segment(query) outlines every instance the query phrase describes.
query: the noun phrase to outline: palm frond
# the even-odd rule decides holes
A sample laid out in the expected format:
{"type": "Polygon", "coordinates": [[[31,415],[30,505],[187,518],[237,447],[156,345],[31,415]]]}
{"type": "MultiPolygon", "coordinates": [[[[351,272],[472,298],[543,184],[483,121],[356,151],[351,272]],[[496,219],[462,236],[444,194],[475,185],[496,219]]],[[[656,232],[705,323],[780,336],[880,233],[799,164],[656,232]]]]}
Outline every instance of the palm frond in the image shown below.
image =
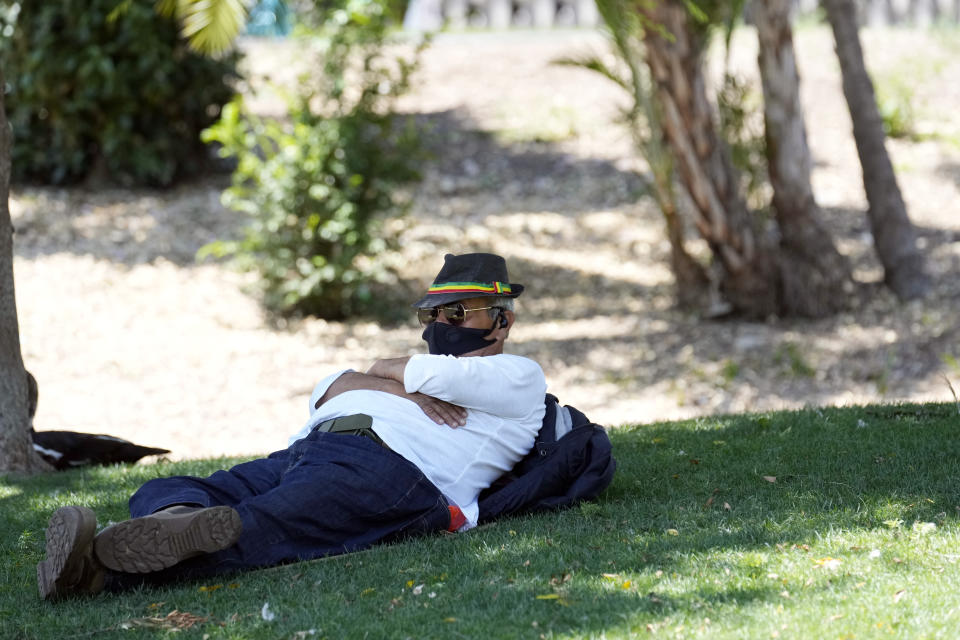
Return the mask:
{"type": "Polygon", "coordinates": [[[158,0],[155,4],[155,10],[157,14],[166,17],[174,17],[177,15],[179,4],[180,4],[178,0],[158,0]]]}
{"type": "Polygon", "coordinates": [[[164,5],[177,3],[176,14],[182,25],[181,32],[192,48],[204,54],[215,55],[226,51],[244,28],[247,15],[247,6],[250,0],[160,0],[164,5]]]}
{"type": "Polygon", "coordinates": [[[631,88],[628,80],[623,77],[603,61],[599,56],[590,54],[579,57],[565,57],[552,60],[551,64],[562,66],[569,66],[583,68],[593,71],[612,81],[622,88],[630,92],[631,88]]]}
{"type": "Polygon", "coordinates": [[[684,4],[690,14],[696,22],[703,24],[707,24],[710,22],[710,18],[706,11],[702,8],[693,0],[684,0],[684,4]]]}

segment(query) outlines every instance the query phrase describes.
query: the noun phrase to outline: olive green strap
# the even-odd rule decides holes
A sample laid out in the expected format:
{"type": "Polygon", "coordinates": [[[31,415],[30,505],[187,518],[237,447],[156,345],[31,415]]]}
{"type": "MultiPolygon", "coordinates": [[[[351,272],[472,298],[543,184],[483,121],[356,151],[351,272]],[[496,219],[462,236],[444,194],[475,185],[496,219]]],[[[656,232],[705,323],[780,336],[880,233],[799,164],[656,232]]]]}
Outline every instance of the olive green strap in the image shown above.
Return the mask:
{"type": "Polygon", "coordinates": [[[385,448],[389,448],[375,432],[372,428],[372,419],[369,415],[363,414],[353,414],[328,420],[321,423],[314,429],[318,431],[351,435],[356,435],[366,437],[374,441],[385,448]]]}
{"type": "MultiPolygon", "coordinates": [[[[327,420],[319,424],[315,429],[322,432],[338,433],[347,432],[357,432],[364,430],[371,429],[372,425],[372,418],[368,415],[360,413],[327,420]]],[[[354,433],[355,436],[360,434],[354,433]]]]}

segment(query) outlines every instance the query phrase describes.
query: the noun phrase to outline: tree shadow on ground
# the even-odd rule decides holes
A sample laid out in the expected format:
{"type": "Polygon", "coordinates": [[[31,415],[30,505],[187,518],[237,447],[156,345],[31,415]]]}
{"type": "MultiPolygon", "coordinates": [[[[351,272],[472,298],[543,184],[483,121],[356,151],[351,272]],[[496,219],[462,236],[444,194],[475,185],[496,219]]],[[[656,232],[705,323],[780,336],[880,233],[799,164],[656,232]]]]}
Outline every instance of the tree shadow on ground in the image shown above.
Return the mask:
{"type": "Polygon", "coordinates": [[[949,178],[960,188],[960,162],[943,162],[937,167],[936,172],[937,175],[949,178]]]}
{"type": "MultiPolygon", "coordinates": [[[[573,607],[554,609],[546,625],[556,633],[610,630],[637,618],[674,612],[744,607],[784,590],[761,566],[753,568],[760,584],[749,586],[738,582],[701,584],[681,595],[665,595],[659,590],[660,574],[700,575],[704,568],[728,563],[732,567],[751,566],[750,551],[801,556],[813,567],[814,560],[803,547],[820,543],[827,532],[889,531],[891,521],[935,523],[953,527],[958,517],[956,467],[960,460],[960,444],[954,440],[957,407],[946,404],[851,408],[824,413],[814,410],[786,414],[730,416],[617,430],[611,434],[619,464],[614,483],[601,498],[601,508],[586,507],[561,514],[512,519],[498,524],[486,546],[494,552],[479,555],[484,574],[507,576],[517,590],[538,593],[558,591],[573,607]],[[562,575],[613,574],[634,582],[630,590],[606,589],[575,582],[575,588],[563,589],[562,575]],[[606,615],[591,615],[589,603],[602,600],[606,615]]],[[[842,589],[854,576],[837,576],[828,584],[813,585],[813,591],[842,589]]],[[[501,580],[485,588],[493,602],[497,592],[510,588],[501,580]]],[[[543,617],[522,614],[516,622],[520,629],[543,617]]],[[[498,608],[501,615],[510,616],[510,598],[498,608]]],[[[869,552],[842,548],[834,553],[855,555],[869,552]]]]}
{"type": "Polygon", "coordinates": [[[110,188],[96,191],[85,189],[24,188],[14,191],[24,213],[15,217],[15,255],[27,260],[60,253],[84,255],[130,267],[164,261],[183,267],[195,266],[197,250],[215,240],[240,238],[244,217],[226,209],[220,204],[220,194],[229,184],[229,175],[212,173],[165,190],[110,188]]]}
{"type": "Polygon", "coordinates": [[[636,172],[622,170],[610,159],[579,157],[563,148],[567,140],[519,139],[505,139],[495,133],[482,130],[470,116],[460,109],[416,115],[424,136],[426,150],[431,157],[420,193],[432,202],[463,198],[465,202],[455,204],[456,212],[480,222],[487,214],[520,211],[547,211],[569,215],[635,203],[647,190],[647,183],[636,172]]]}
{"type": "MultiPolygon", "coordinates": [[[[185,268],[195,264],[196,251],[213,240],[239,238],[246,217],[222,207],[219,194],[230,184],[228,174],[212,174],[165,191],[113,189],[101,190],[28,188],[15,191],[25,212],[16,218],[16,255],[28,259],[61,252],[90,256],[130,266],[164,260],[185,268]]],[[[632,202],[644,191],[643,180],[632,172],[623,172],[606,160],[577,158],[551,142],[524,141],[512,142],[498,141],[493,134],[481,131],[467,118],[452,111],[417,115],[415,119],[421,130],[428,159],[422,168],[424,178],[417,195],[431,206],[427,214],[456,225],[464,219],[444,220],[443,212],[432,211],[432,205],[448,200],[458,203],[466,201],[467,219],[483,220],[475,216],[516,210],[532,199],[553,211],[570,214],[632,202]]]]}

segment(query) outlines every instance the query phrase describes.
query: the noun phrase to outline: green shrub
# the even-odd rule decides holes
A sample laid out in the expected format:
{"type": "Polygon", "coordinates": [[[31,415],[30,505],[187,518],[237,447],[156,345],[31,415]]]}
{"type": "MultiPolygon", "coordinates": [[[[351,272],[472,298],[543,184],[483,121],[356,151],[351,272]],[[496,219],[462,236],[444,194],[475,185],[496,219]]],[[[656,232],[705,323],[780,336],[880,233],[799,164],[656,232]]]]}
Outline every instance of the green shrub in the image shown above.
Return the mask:
{"type": "Polygon", "coordinates": [[[755,208],[761,209],[770,198],[765,193],[768,183],[768,172],[766,156],[766,145],[762,114],[762,99],[744,78],[726,72],[723,79],[723,83],[717,95],[717,103],[720,120],[720,133],[729,146],[733,163],[741,176],[743,192],[747,195],[748,203],[755,208]]]}
{"type": "Polygon", "coordinates": [[[167,185],[179,176],[196,172],[207,155],[198,133],[217,119],[221,106],[231,98],[237,58],[234,54],[215,61],[191,52],[179,36],[176,22],[156,15],[153,0],[72,0],[15,2],[0,0],[0,19],[3,27],[2,62],[8,86],[7,111],[15,134],[12,156],[14,178],[58,184],[77,182],[92,176],[123,184],[167,185]]]}
{"type": "Polygon", "coordinates": [[[221,155],[238,159],[232,187],[224,193],[225,204],[250,216],[251,222],[240,241],[212,243],[200,255],[234,256],[240,267],[260,272],[259,288],[266,308],[280,315],[305,314],[334,319],[384,310],[383,287],[395,279],[389,261],[396,256],[396,237],[384,223],[400,220],[405,207],[398,195],[398,186],[419,178],[414,168],[421,148],[412,121],[401,122],[391,109],[396,98],[407,90],[419,55],[409,60],[387,56],[389,13],[376,1],[352,0],[342,7],[326,9],[321,50],[312,74],[300,79],[285,120],[261,119],[245,113],[241,100],[228,105],[220,121],[204,133],[204,140],[221,144],[221,155]]]}
{"type": "Polygon", "coordinates": [[[878,109],[886,135],[893,138],[910,138],[915,132],[915,116],[913,107],[914,95],[914,88],[899,74],[890,73],[878,76],[876,84],[876,94],[878,109]]]}

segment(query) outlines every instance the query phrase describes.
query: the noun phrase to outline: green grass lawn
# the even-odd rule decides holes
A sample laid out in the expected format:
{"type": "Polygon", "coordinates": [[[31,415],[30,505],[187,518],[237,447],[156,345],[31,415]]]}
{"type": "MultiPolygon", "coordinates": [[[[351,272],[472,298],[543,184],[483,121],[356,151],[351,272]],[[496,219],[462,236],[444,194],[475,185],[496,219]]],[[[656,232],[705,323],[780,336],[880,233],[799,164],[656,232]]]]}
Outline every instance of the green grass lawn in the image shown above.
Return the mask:
{"type": "Polygon", "coordinates": [[[508,519],[459,535],[437,535],[349,555],[198,582],[53,604],[38,599],[34,566],[43,557],[43,531],[51,511],[60,505],[81,504],[95,508],[102,524],[127,517],[126,499],[145,479],[178,473],[205,474],[236,461],[218,460],[80,470],[24,480],[0,479],[0,638],[168,637],[225,638],[807,638],[956,638],[960,632],[960,482],[960,416],[954,403],[827,409],[722,417],[618,428],[611,433],[619,469],[603,499],[561,512],[508,519]]]}

